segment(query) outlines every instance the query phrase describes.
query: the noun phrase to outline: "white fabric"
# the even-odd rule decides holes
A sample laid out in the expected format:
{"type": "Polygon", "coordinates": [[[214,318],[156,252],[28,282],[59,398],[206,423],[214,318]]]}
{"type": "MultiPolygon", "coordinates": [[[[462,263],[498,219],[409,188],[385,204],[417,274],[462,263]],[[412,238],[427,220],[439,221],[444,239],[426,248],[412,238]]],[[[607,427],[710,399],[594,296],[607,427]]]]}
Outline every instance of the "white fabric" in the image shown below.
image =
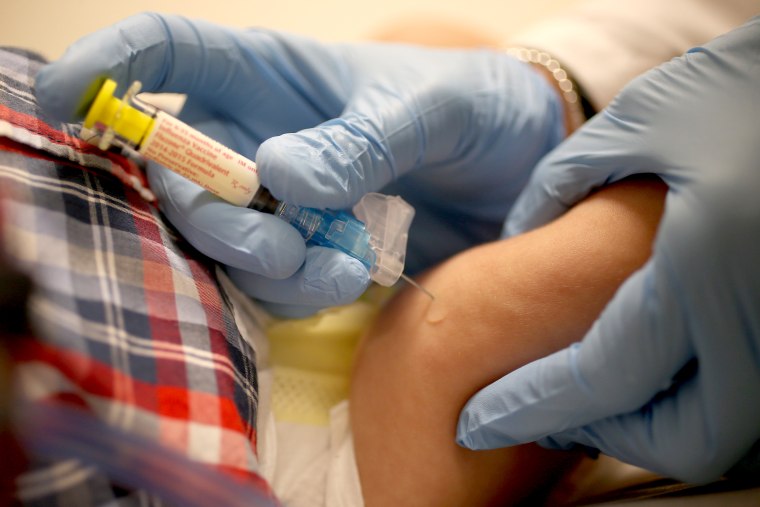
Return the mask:
{"type": "Polygon", "coordinates": [[[348,401],[344,401],[332,408],[329,426],[323,426],[283,422],[270,419],[269,426],[274,429],[259,441],[260,452],[266,449],[276,460],[268,471],[270,483],[279,500],[288,507],[361,507],[363,502],[351,435],[349,420],[348,401]],[[276,451],[271,453],[272,439],[276,442],[276,451]]]}
{"type": "Polygon", "coordinates": [[[508,42],[508,46],[526,46],[544,50],[554,56],[573,75],[597,110],[603,108],[628,81],[647,70],[740,25],[754,15],[760,14],[760,3],[755,0],[589,0],[515,34],[508,42]]]}

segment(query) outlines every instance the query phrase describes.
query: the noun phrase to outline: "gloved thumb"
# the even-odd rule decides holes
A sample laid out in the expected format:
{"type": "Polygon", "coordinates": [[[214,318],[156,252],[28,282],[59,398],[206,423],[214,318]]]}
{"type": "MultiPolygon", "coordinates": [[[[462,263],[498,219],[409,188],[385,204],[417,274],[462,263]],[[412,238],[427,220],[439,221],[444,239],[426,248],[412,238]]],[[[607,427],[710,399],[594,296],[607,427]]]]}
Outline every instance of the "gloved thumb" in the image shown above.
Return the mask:
{"type": "MultiPolygon", "coordinates": [[[[268,139],[261,145],[256,158],[262,182],[277,198],[300,205],[319,208],[342,209],[352,206],[366,193],[379,190],[387,184],[417,166],[435,146],[428,146],[421,135],[421,130],[431,127],[430,139],[451,139],[459,135],[459,128],[446,118],[434,119],[428,114],[415,114],[399,99],[384,91],[364,90],[359,93],[359,97],[343,115],[313,128],[268,139]]],[[[445,116],[445,111],[435,113],[445,116]]]]}
{"type": "Polygon", "coordinates": [[[394,178],[399,170],[392,150],[397,147],[385,145],[386,139],[382,132],[369,130],[362,119],[348,116],[329,121],[317,127],[268,139],[258,149],[256,160],[261,180],[277,199],[303,206],[324,209],[346,209],[356,203],[365,193],[378,190],[394,178]]]}

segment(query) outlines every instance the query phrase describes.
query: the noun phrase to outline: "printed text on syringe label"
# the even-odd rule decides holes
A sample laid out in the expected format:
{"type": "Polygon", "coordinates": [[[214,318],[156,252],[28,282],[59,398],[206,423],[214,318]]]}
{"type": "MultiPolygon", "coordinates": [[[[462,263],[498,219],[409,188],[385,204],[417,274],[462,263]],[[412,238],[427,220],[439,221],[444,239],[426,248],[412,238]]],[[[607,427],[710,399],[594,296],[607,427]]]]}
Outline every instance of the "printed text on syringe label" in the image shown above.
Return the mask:
{"type": "Polygon", "coordinates": [[[178,173],[222,198],[236,205],[247,206],[260,185],[255,164],[251,161],[201,133],[188,128],[180,121],[167,114],[159,112],[155,119],[155,124],[139,151],[147,158],[171,168],[178,173]]]}

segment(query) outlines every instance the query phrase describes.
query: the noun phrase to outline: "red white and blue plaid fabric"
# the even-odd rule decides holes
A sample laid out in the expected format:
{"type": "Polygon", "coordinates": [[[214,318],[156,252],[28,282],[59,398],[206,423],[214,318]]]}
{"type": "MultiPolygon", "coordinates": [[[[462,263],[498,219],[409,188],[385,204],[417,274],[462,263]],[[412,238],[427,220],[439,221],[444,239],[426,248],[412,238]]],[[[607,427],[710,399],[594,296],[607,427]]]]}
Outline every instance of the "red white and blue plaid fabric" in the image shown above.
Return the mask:
{"type": "MultiPolygon", "coordinates": [[[[33,92],[33,77],[44,62],[39,58],[21,50],[0,48],[0,251],[10,262],[33,279],[35,289],[29,304],[31,322],[37,337],[15,351],[15,388],[22,400],[53,400],[82,408],[108,426],[155,443],[253,487],[269,491],[258,474],[256,450],[257,378],[253,349],[239,334],[229,305],[219,287],[212,264],[181,239],[162,219],[156,207],[145,199],[152,197],[137,166],[122,156],[100,152],[77,138],[78,127],[50,120],[37,106],[33,92]]],[[[164,505],[150,492],[116,486],[99,468],[71,459],[35,463],[17,482],[17,497],[23,505],[164,505]]],[[[177,488],[192,488],[193,484],[175,484],[177,488]]]]}

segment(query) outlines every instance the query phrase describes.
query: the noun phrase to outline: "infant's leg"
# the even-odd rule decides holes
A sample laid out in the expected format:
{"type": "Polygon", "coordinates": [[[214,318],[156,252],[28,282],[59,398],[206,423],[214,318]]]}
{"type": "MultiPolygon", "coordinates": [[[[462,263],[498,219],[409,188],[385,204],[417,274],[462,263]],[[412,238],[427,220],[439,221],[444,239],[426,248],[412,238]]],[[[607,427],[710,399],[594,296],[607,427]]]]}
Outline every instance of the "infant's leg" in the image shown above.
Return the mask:
{"type": "Polygon", "coordinates": [[[420,280],[437,298],[432,302],[419,291],[405,289],[388,304],[360,346],[356,362],[351,397],[351,418],[363,493],[368,506],[409,505],[484,505],[514,502],[538,486],[571,457],[566,453],[549,452],[532,445],[492,451],[472,452],[455,445],[455,430],[459,412],[469,397],[484,386],[520,366],[580,339],[624,279],[648,258],[664,200],[665,186],[654,178],[620,183],[594,194],[553,223],[518,237],[479,247],[459,255],[430,271],[420,280]]]}

